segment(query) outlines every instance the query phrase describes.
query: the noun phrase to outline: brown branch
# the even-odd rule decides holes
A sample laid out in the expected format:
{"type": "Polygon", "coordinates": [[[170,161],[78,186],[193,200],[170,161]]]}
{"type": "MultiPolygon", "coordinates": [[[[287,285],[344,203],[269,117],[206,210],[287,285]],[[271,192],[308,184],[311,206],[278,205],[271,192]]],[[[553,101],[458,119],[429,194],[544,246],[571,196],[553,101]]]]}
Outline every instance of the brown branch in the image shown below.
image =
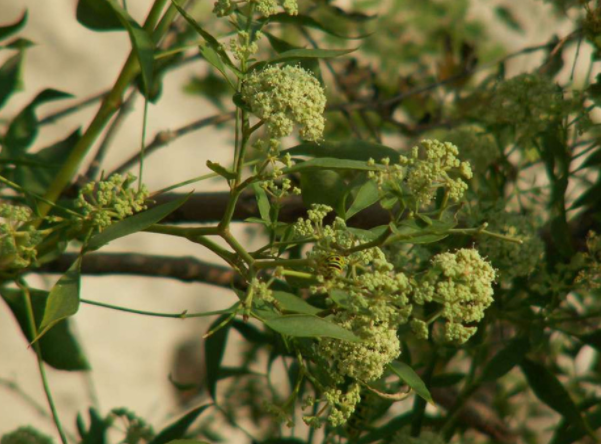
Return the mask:
{"type": "MultiPolygon", "coordinates": [[[[82,275],[132,275],[152,277],[160,277],[174,279],[186,282],[196,282],[228,288],[233,284],[243,286],[242,281],[238,274],[229,268],[202,261],[192,257],[179,257],[139,254],[132,253],[93,253],[85,256],[82,265],[82,275]]],[[[65,273],[76,259],[78,254],[68,252],[52,262],[35,271],[46,273],[65,273]]]]}

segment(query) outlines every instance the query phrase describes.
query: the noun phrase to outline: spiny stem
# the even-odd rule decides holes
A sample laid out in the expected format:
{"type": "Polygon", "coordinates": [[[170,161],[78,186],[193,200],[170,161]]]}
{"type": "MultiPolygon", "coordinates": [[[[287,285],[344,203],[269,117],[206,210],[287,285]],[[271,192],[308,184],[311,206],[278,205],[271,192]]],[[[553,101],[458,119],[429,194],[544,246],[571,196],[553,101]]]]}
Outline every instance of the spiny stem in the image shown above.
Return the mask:
{"type": "MultiPolygon", "coordinates": [[[[46,374],[40,345],[38,341],[35,341],[32,345],[36,354],[37,362],[41,380],[57,431],[60,437],[62,444],[68,444],[67,438],[62,426],[53,398],[46,374]]],[[[28,322],[33,338],[37,338],[38,334],[35,320],[31,295],[27,286],[22,283],[17,281],[17,284],[24,294],[28,322]]]]}

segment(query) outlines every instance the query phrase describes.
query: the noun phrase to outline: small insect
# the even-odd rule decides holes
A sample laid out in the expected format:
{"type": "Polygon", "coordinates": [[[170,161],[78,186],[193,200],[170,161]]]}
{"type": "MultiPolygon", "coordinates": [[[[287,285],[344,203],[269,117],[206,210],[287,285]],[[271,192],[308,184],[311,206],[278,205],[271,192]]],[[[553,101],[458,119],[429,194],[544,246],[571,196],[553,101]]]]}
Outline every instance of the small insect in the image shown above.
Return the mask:
{"type": "Polygon", "coordinates": [[[339,274],[343,273],[346,267],[346,262],[347,262],[345,257],[340,255],[333,254],[324,259],[323,266],[323,270],[327,276],[339,275],[339,274]]]}

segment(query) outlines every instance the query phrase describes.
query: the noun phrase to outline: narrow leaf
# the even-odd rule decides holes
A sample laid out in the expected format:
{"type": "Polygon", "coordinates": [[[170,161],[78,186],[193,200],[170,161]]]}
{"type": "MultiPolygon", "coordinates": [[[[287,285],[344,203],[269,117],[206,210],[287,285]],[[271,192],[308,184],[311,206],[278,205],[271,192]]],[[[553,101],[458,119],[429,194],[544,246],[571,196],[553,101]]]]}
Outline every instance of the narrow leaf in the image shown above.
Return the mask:
{"type": "Polygon", "coordinates": [[[338,325],[316,316],[300,314],[298,315],[288,315],[280,316],[265,320],[264,323],[273,330],[281,334],[296,337],[310,337],[314,338],[321,337],[326,337],[338,339],[351,342],[358,342],[361,340],[350,331],[338,325]]]}
{"type": "Polygon", "coordinates": [[[309,304],[301,298],[293,294],[281,291],[273,291],[273,297],[279,302],[280,308],[286,311],[298,313],[311,315],[315,315],[323,310],[309,304]]]}
{"type": "Polygon", "coordinates": [[[350,40],[364,38],[370,34],[355,36],[350,36],[340,33],[333,29],[321,23],[309,16],[298,14],[293,16],[285,13],[279,13],[271,16],[264,20],[269,22],[286,23],[316,29],[336,37],[350,40]]]}
{"type": "Polygon", "coordinates": [[[91,238],[87,246],[87,250],[95,250],[112,241],[117,239],[143,230],[160,221],[176,210],[188,200],[189,194],[178,199],[154,207],[141,213],[136,214],[110,226],[100,233],[97,234],[91,238]]]}
{"type": "Polygon", "coordinates": [[[485,382],[495,381],[503,376],[511,370],[517,365],[519,365],[530,348],[530,344],[528,336],[521,336],[514,339],[503,349],[498,352],[485,366],[481,376],[482,381],[485,382]]]}
{"type": "MultiPolygon", "coordinates": [[[[56,324],[39,342],[43,361],[49,365],[59,370],[76,371],[91,369],[89,364],[76,338],[72,335],[69,324],[69,319],[65,319],[56,324]]],[[[0,288],[0,295],[10,308],[27,340],[31,342],[34,338],[29,323],[25,298],[21,290],[4,288],[0,288]]],[[[34,317],[38,330],[44,315],[49,292],[31,289],[30,293],[34,317]]]]}
{"type": "Polygon", "coordinates": [[[354,200],[350,207],[346,212],[346,219],[350,218],[354,215],[376,203],[379,199],[379,191],[377,186],[373,180],[367,180],[360,188],[356,195],[354,200]]]}
{"type": "Polygon", "coordinates": [[[184,437],[189,428],[192,424],[211,404],[206,404],[196,408],[186,414],[172,424],[162,430],[157,434],[155,438],[150,441],[149,444],[166,444],[175,440],[178,440],[184,437]]]}
{"type": "Polygon", "coordinates": [[[585,425],[583,420],[577,407],[566,389],[552,372],[543,365],[526,358],[519,364],[534,394],[544,403],[564,417],[570,423],[584,429],[585,425]]]}
{"type": "Polygon", "coordinates": [[[418,395],[430,404],[434,405],[434,402],[430,393],[422,379],[419,376],[410,366],[401,361],[395,361],[387,367],[405,382],[418,395]]]}
{"type": "Polygon", "coordinates": [[[151,88],[153,84],[154,56],[154,52],[155,46],[150,33],[143,28],[114,0],[107,0],[109,4],[121,22],[128,32],[132,46],[132,49],[139,63],[145,91],[147,97],[149,96],[151,88]]]}
{"type": "Polygon", "coordinates": [[[217,328],[220,328],[205,340],[205,346],[206,383],[208,392],[214,401],[216,398],[216,389],[220,374],[221,364],[227,343],[231,323],[218,327],[231,316],[229,315],[223,315],[216,320],[208,329],[209,332],[217,328]]]}
{"type": "Polygon", "coordinates": [[[227,169],[218,163],[213,162],[209,160],[207,160],[206,164],[208,168],[228,180],[233,180],[236,178],[236,174],[233,172],[227,169]]]}
{"type": "Polygon", "coordinates": [[[0,26],[0,41],[19,31],[25,24],[27,22],[28,14],[27,10],[25,10],[22,15],[20,19],[16,22],[12,24],[4,26],[0,26]]]}
{"type": "Polygon", "coordinates": [[[284,151],[284,153],[288,153],[293,156],[304,155],[319,158],[324,157],[331,158],[367,161],[372,158],[378,161],[384,158],[389,158],[392,163],[397,163],[399,158],[399,153],[392,148],[376,143],[353,139],[344,141],[334,142],[323,141],[318,144],[313,142],[306,142],[284,151]]]}
{"type": "Polygon", "coordinates": [[[379,166],[371,166],[367,164],[367,162],[352,160],[328,158],[319,158],[313,159],[304,162],[300,162],[290,167],[284,169],[284,172],[288,174],[295,172],[309,170],[329,169],[332,170],[340,169],[345,170],[368,171],[378,170],[379,166]]]}
{"type": "Polygon", "coordinates": [[[306,58],[321,59],[333,58],[348,54],[356,51],[356,48],[352,49],[307,49],[302,48],[298,49],[294,49],[283,52],[268,61],[267,63],[274,63],[294,59],[302,59],[306,58]]]}
{"type": "Polygon", "coordinates": [[[20,82],[19,81],[23,56],[23,52],[19,51],[18,53],[6,60],[0,69],[0,108],[3,107],[6,102],[13,93],[17,91],[20,82]]]}
{"type": "Polygon", "coordinates": [[[125,29],[122,22],[110,3],[106,0],[79,0],[77,5],[76,16],[78,22],[89,29],[97,31],[124,30],[125,29]]]}
{"type": "Polygon", "coordinates": [[[77,313],[79,305],[81,270],[82,257],[80,256],[57,282],[51,290],[49,294],[44,315],[40,327],[40,331],[34,341],[38,340],[50,329],[59,322],[77,313]]]}
{"type": "Polygon", "coordinates": [[[257,204],[261,218],[263,221],[269,224],[271,223],[271,215],[270,217],[271,206],[267,194],[263,188],[259,184],[255,182],[252,186],[257,202],[257,204]]]}

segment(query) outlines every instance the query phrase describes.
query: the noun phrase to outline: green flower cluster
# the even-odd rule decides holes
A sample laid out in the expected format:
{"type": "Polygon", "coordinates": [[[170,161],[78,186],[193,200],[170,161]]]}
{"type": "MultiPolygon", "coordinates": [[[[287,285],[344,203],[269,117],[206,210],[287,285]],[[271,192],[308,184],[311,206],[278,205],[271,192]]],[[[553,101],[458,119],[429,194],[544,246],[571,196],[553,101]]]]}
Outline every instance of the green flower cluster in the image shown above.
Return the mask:
{"type": "Polygon", "coordinates": [[[355,333],[362,340],[358,342],[350,342],[327,338],[320,340],[317,349],[318,354],[333,364],[332,375],[341,384],[346,376],[362,382],[368,382],[377,380],[382,376],[386,365],[393,361],[400,353],[400,343],[396,333],[396,326],[379,321],[368,315],[356,315],[342,311],[334,316],[333,322],[355,333]]]}
{"type": "MultiPolygon", "coordinates": [[[[444,332],[444,339],[449,342],[464,343],[477,331],[477,327],[465,325],[479,322],[484,316],[484,312],[493,302],[493,292],[492,285],[496,277],[496,272],[489,262],[483,259],[476,249],[461,249],[454,253],[447,252],[436,255],[432,260],[432,267],[415,289],[413,295],[414,303],[423,304],[427,302],[435,302],[442,305],[439,315],[447,321],[444,332]]],[[[423,335],[423,326],[415,324],[411,327],[423,335]]]]}
{"type": "Polygon", "coordinates": [[[252,35],[245,31],[239,31],[236,38],[230,40],[230,49],[234,55],[235,58],[242,61],[248,59],[259,50],[257,42],[262,38],[263,34],[258,31],[252,35]]]}
{"type": "Polygon", "coordinates": [[[135,176],[129,174],[125,177],[118,174],[114,174],[106,180],[88,183],[81,189],[75,203],[77,207],[82,209],[85,216],[97,230],[101,231],[110,225],[116,220],[121,220],[147,208],[146,203],[149,193],[145,185],[143,185],[137,190],[131,189],[130,186],[135,180],[135,176]]]}
{"type": "Polygon", "coordinates": [[[301,191],[298,187],[294,186],[291,180],[285,176],[283,167],[292,167],[292,158],[288,152],[282,157],[280,154],[280,140],[271,138],[266,146],[264,140],[258,139],[252,146],[265,155],[265,168],[262,169],[259,175],[262,178],[267,179],[260,182],[260,186],[270,195],[277,200],[281,200],[291,194],[300,195],[301,191]],[[268,165],[271,169],[265,170],[268,165]]]}
{"type": "Polygon", "coordinates": [[[53,440],[48,436],[41,433],[32,427],[30,426],[21,427],[14,431],[3,435],[1,441],[0,439],[0,444],[53,444],[53,440]]]}
{"type": "Polygon", "coordinates": [[[324,91],[318,80],[308,71],[300,67],[287,65],[283,67],[274,65],[259,71],[255,71],[246,78],[242,86],[241,94],[244,101],[248,104],[255,115],[265,122],[269,136],[276,139],[288,136],[292,133],[295,124],[299,125],[301,138],[311,141],[318,141],[322,138],[325,125],[324,112],[326,103],[326,99],[324,91]]]}
{"type": "Polygon", "coordinates": [[[470,111],[475,119],[492,126],[506,125],[515,128],[518,141],[526,142],[543,132],[552,124],[560,122],[564,117],[580,108],[578,101],[566,99],[562,90],[551,78],[543,75],[525,73],[502,82],[493,91],[478,99],[478,103],[470,111]]]}
{"type": "MultiPolygon", "coordinates": [[[[278,13],[278,7],[281,5],[286,13],[290,15],[298,15],[298,4],[296,0],[249,0],[248,3],[254,3],[256,11],[265,17],[269,17],[278,13]]],[[[219,17],[223,17],[232,14],[235,10],[231,0],[217,0],[214,5],[213,13],[214,13],[219,17]]]]}
{"type": "Polygon", "coordinates": [[[23,206],[19,206],[8,204],[0,204],[0,269],[15,269],[26,268],[33,262],[35,262],[37,253],[36,246],[41,242],[43,237],[40,232],[27,223],[32,220],[33,214],[30,208],[23,206]]]}
{"type": "Polygon", "coordinates": [[[468,161],[475,171],[483,172],[500,157],[500,152],[492,135],[486,133],[483,129],[476,125],[465,125],[445,132],[439,136],[441,140],[445,140],[461,148],[460,151],[461,158],[468,161]]]}
{"type": "Polygon", "coordinates": [[[497,205],[490,208],[483,209],[479,223],[487,222],[489,230],[505,235],[522,240],[522,244],[505,241],[499,238],[488,236],[482,236],[478,241],[478,247],[480,252],[487,257],[494,267],[498,269],[500,278],[510,280],[516,277],[529,275],[541,261],[544,253],[544,244],[537,232],[536,227],[531,219],[519,214],[505,211],[503,205],[497,205]]]}
{"type": "Polygon", "coordinates": [[[407,176],[407,186],[422,206],[430,203],[437,188],[445,187],[450,199],[456,202],[460,201],[468,186],[458,175],[466,179],[471,179],[473,175],[469,162],[462,162],[457,158],[459,151],[457,147],[449,142],[441,142],[437,140],[424,140],[420,143],[426,158],[419,158],[419,147],[414,147],[411,158],[402,158],[402,163],[409,165],[407,176]]]}
{"type": "MultiPolygon", "coordinates": [[[[325,401],[330,408],[330,412],[328,416],[328,420],[331,425],[335,427],[345,424],[354,412],[361,399],[361,389],[360,384],[354,383],[345,391],[335,388],[326,389],[323,394],[325,401]]],[[[304,416],[303,421],[308,425],[319,429],[325,420],[319,416],[314,416],[304,416]]],[[[314,405],[315,400],[311,398],[306,402],[304,407],[310,407],[314,405]]]]}

